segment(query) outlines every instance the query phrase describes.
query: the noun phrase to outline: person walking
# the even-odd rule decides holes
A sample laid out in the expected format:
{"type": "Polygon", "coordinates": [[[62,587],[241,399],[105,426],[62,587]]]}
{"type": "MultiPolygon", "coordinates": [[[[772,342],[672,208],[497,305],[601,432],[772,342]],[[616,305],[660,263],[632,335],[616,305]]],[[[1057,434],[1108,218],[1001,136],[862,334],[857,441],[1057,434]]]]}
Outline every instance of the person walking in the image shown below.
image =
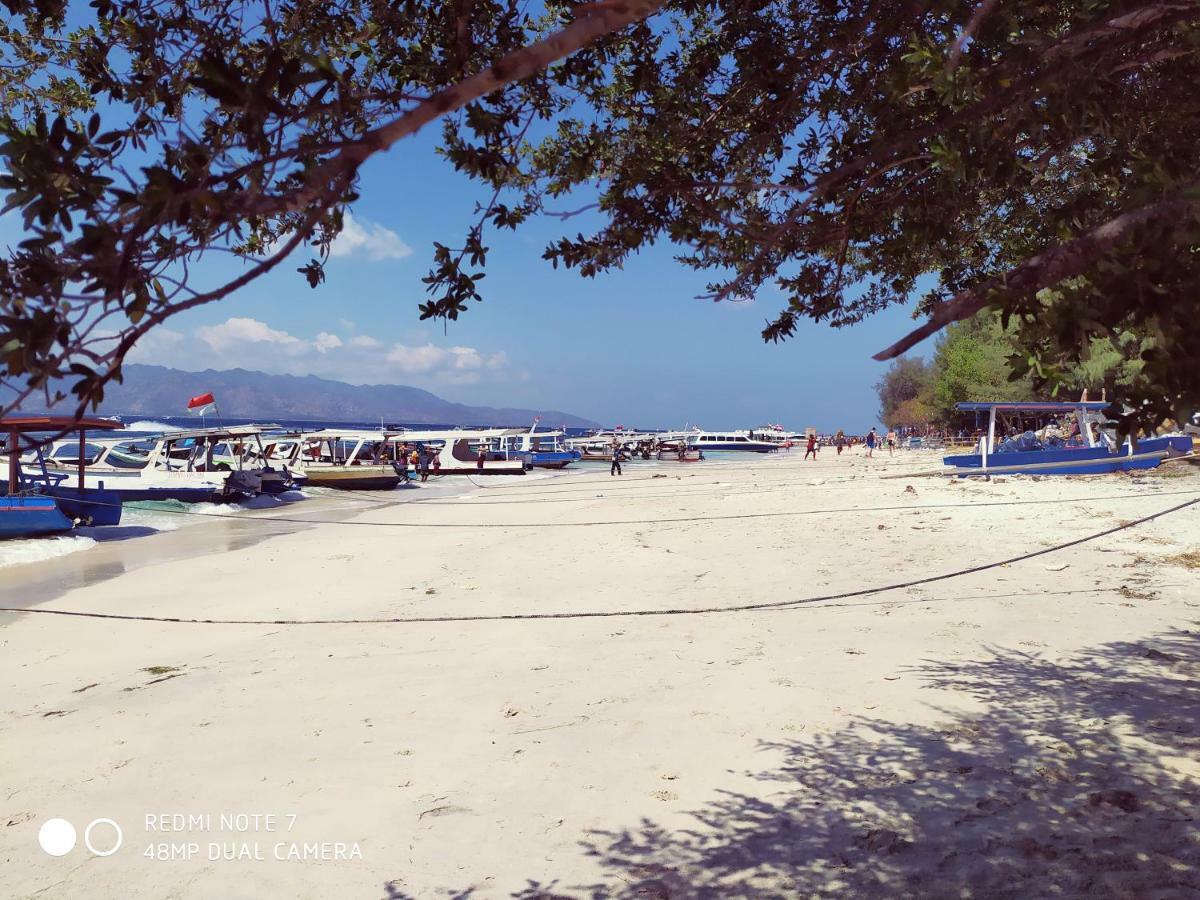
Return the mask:
{"type": "Polygon", "coordinates": [[[843,430],[839,429],[836,434],[835,439],[835,443],[838,455],[841,456],[846,440],[843,430]]]}
{"type": "Polygon", "coordinates": [[[610,476],[617,475],[622,475],[622,470],[620,462],[621,454],[621,448],[620,444],[614,441],[612,445],[611,455],[610,476]]]}
{"type": "Polygon", "coordinates": [[[810,454],[816,462],[817,454],[817,439],[815,434],[809,434],[807,441],[806,454],[805,452],[804,460],[808,459],[810,454]]]}
{"type": "Polygon", "coordinates": [[[894,456],[894,452],[897,441],[897,436],[895,430],[889,430],[886,436],[890,456],[894,456]]]}
{"type": "Polygon", "coordinates": [[[872,427],[869,432],[866,439],[867,454],[868,458],[873,457],[873,453],[877,440],[876,429],[872,427]]]}
{"type": "Polygon", "coordinates": [[[430,472],[431,454],[428,448],[422,447],[419,456],[420,478],[421,482],[427,482],[430,472]]]}

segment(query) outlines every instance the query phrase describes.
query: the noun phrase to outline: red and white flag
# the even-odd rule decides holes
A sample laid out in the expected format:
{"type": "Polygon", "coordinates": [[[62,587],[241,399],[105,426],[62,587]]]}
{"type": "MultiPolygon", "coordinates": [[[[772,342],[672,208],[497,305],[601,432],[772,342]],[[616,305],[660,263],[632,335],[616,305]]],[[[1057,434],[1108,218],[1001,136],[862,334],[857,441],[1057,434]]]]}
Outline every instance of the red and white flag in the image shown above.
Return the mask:
{"type": "Polygon", "coordinates": [[[187,407],[189,414],[201,416],[205,416],[210,414],[216,410],[216,404],[214,396],[211,392],[192,397],[188,402],[187,407]]]}

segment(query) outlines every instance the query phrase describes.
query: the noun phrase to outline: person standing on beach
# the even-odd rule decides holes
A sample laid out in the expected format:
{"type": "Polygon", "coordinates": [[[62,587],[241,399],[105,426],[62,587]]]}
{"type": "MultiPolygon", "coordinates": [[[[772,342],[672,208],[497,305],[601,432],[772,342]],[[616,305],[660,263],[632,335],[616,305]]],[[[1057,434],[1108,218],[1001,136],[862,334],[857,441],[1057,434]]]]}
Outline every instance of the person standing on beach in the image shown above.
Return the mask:
{"type": "Polygon", "coordinates": [[[611,457],[610,476],[617,475],[622,475],[622,469],[620,463],[621,448],[620,444],[614,441],[612,446],[611,457]]]}
{"type": "Polygon", "coordinates": [[[478,452],[476,462],[476,469],[481,472],[483,470],[487,455],[486,448],[481,447],[478,452]]]}
{"type": "Polygon", "coordinates": [[[420,453],[419,459],[420,473],[420,478],[421,482],[427,482],[430,472],[431,454],[428,448],[422,447],[420,453]]]}
{"type": "Polygon", "coordinates": [[[889,430],[886,437],[889,449],[889,455],[894,455],[897,439],[896,432],[893,430],[889,430]]]}
{"type": "Polygon", "coordinates": [[[843,430],[839,429],[835,437],[835,443],[838,455],[841,456],[846,440],[843,430]]]}
{"type": "Polygon", "coordinates": [[[815,461],[817,457],[816,440],[816,434],[809,434],[807,441],[807,445],[804,460],[808,460],[810,453],[815,461]]]}
{"type": "Polygon", "coordinates": [[[867,435],[866,440],[867,454],[868,458],[873,457],[873,452],[876,442],[876,432],[874,428],[872,428],[867,435]]]}

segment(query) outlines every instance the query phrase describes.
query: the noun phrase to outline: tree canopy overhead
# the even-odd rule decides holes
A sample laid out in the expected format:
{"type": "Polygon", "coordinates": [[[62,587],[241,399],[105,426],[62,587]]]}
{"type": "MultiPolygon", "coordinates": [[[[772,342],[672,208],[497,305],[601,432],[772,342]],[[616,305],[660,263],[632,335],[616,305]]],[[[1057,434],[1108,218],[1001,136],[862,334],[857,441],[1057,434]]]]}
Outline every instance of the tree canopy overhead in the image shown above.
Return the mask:
{"type": "Polygon", "coordinates": [[[1099,341],[1141,336],[1142,365],[1125,392],[1147,422],[1200,406],[1197,140],[1200,136],[1200,4],[1193,2],[863,2],[663,2],[628,0],[534,6],[476,0],[445,3],[292,0],[288,3],[95,0],[95,21],[79,26],[56,1],[0,0],[10,10],[0,58],[1,189],[24,216],[30,240],[13,249],[0,271],[0,350],[9,374],[28,387],[74,371],[80,400],[95,400],[139,334],[178,310],[226,295],[298,252],[302,275],[315,285],[364,161],[439,117],[448,162],[481,182],[481,206],[464,239],[436,246],[421,316],[454,319],[480,297],[488,228],[516,228],[536,214],[561,217],[565,234],[545,249],[546,259],[594,277],[656,241],[673,242],[682,264],[711,274],[710,299],[744,301],[771,283],[787,296],[763,330],[769,340],[788,338],[805,317],[843,326],[913,296],[923,276],[934,284],[920,302],[928,323],[880,356],[894,356],[946,324],[991,307],[1017,335],[1013,374],[1054,383],[1099,341]],[[186,267],[205,252],[236,252],[250,260],[236,283],[190,285],[186,267]],[[586,209],[591,229],[575,232],[570,219],[586,209]]]}

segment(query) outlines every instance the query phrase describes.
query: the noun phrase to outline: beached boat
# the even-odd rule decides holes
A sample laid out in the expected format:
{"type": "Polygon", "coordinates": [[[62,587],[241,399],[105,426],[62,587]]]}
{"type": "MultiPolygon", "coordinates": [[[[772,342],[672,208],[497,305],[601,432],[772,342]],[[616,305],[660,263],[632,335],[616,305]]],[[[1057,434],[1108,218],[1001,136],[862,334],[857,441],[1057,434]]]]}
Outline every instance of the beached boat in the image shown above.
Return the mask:
{"type": "MultiPolygon", "coordinates": [[[[38,495],[54,499],[53,506],[67,522],[101,526],[119,524],[121,517],[121,498],[114,492],[106,489],[103,481],[88,483],[83,464],[77,465],[74,485],[66,484],[68,474],[60,471],[51,472],[46,462],[45,447],[58,435],[77,431],[76,456],[82,459],[88,430],[118,431],[123,425],[110,419],[76,419],[69,417],[37,416],[20,416],[0,420],[0,432],[7,435],[7,458],[2,466],[6,477],[0,480],[0,493],[12,495],[38,495]]],[[[38,530],[28,533],[43,533],[60,529],[56,516],[42,504],[9,504],[8,512],[20,511],[38,530]]]]}
{"type": "Polygon", "coordinates": [[[386,430],[372,431],[337,429],[324,429],[319,431],[290,433],[264,437],[262,456],[264,461],[281,465],[303,477],[305,485],[348,490],[391,490],[407,479],[407,455],[409,448],[401,433],[386,430]]]}
{"type": "Polygon", "coordinates": [[[959,475],[1044,474],[1096,474],[1154,468],[1169,456],[1183,455],[1192,451],[1190,439],[1185,436],[1154,437],[1121,442],[1109,427],[1103,411],[1110,405],[1104,401],[1077,402],[969,402],[956,405],[960,411],[987,415],[987,426],[977,445],[975,453],[944,457],[944,463],[959,470],[959,475]]]}
{"type": "MultiPolygon", "coordinates": [[[[122,502],[154,501],[205,502],[239,502],[257,495],[262,490],[262,478],[252,470],[233,468],[231,463],[218,461],[214,456],[217,445],[236,428],[216,428],[168,432],[143,438],[92,440],[79,445],[68,441],[57,441],[45,455],[44,462],[49,473],[64,473],[63,487],[78,487],[85,474],[119,496],[122,502]]],[[[257,426],[245,426],[247,433],[257,430],[257,426]]]]}
{"type": "Polygon", "coordinates": [[[498,448],[502,439],[513,434],[513,429],[456,429],[454,430],[404,431],[401,436],[411,446],[428,449],[436,453],[436,463],[430,471],[443,475],[523,475],[529,467],[529,462],[522,454],[498,448]]]}
{"type": "Polygon", "coordinates": [[[686,440],[659,442],[656,452],[656,457],[659,461],[668,462],[698,462],[704,459],[701,450],[697,447],[689,446],[686,440]]]}
{"type": "Polygon", "coordinates": [[[74,526],[74,522],[61,511],[55,498],[39,494],[19,494],[17,495],[0,497],[0,539],[5,538],[29,537],[70,531],[74,526]]]}
{"type": "Polygon", "coordinates": [[[504,452],[508,458],[522,458],[530,468],[561,469],[582,458],[581,451],[566,446],[563,442],[565,431],[549,431],[536,433],[536,424],[527,431],[519,429],[510,430],[492,440],[489,449],[504,452]]]}

